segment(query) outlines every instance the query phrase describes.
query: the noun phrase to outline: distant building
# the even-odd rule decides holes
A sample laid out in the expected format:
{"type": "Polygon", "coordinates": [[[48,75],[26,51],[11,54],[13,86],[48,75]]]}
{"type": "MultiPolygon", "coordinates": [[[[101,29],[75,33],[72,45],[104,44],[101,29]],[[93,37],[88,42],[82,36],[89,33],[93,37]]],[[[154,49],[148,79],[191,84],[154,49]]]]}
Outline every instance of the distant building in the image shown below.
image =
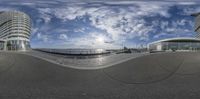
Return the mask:
{"type": "Polygon", "coordinates": [[[0,12],[0,50],[9,50],[24,51],[30,48],[29,40],[31,32],[31,22],[30,17],[26,14],[22,12],[16,11],[2,11],[4,12],[0,12]]]}
{"type": "Polygon", "coordinates": [[[180,38],[175,38],[165,39],[153,42],[148,44],[148,47],[150,51],[196,51],[200,50],[200,39],[194,38],[178,37],[180,38]]]}

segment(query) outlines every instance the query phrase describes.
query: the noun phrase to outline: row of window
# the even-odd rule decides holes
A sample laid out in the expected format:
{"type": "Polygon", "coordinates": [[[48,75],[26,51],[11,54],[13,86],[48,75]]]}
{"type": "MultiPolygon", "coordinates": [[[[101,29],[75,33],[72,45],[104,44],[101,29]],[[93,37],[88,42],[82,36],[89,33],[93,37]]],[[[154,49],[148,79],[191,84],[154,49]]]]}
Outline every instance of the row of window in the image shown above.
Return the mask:
{"type": "Polygon", "coordinates": [[[28,26],[32,25],[28,22],[13,22],[10,20],[5,22],[7,23],[6,24],[4,23],[1,24],[5,24],[0,27],[4,26],[17,25],[24,25],[28,26]]]}
{"type": "Polygon", "coordinates": [[[9,19],[11,20],[5,20],[2,22],[0,22],[0,24],[2,24],[6,22],[7,25],[17,24],[21,24],[30,25],[30,21],[26,21],[22,20],[21,21],[19,20],[15,20],[9,19]],[[8,23],[8,21],[9,21],[9,22],[8,23]]]}
{"type": "Polygon", "coordinates": [[[15,24],[11,24],[5,23],[7,24],[0,25],[1,31],[3,31],[13,27],[13,28],[17,28],[20,27],[18,28],[22,27],[27,29],[30,30],[30,25],[24,24],[25,23],[17,24],[19,23],[15,24]]]}
{"type": "Polygon", "coordinates": [[[10,33],[0,36],[0,38],[7,38],[7,36],[11,35],[15,34],[13,35],[18,35],[22,34],[28,37],[30,37],[30,34],[28,34],[25,32],[10,32],[10,33]]]}
{"type": "Polygon", "coordinates": [[[0,18],[0,23],[3,23],[9,20],[12,20],[13,23],[21,23],[19,22],[23,23],[21,22],[26,23],[30,23],[30,20],[26,19],[28,20],[24,20],[12,19],[4,19],[2,22],[0,18]]]}
{"type": "Polygon", "coordinates": [[[0,36],[12,34],[13,32],[22,33],[30,36],[30,31],[26,29],[23,29],[20,28],[16,29],[10,29],[4,32],[3,31],[1,35],[0,33],[0,36]]]}
{"type": "Polygon", "coordinates": [[[0,30],[1,35],[2,34],[8,31],[9,30],[14,29],[15,30],[24,29],[28,31],[29,33],[31,31],[30,27],[22,26],[16,26],[18,27],[13,26],[9,26],[5,28],[0,30]]]}
{"type": "Polygon", "coordinates": [[[157,44],[153,44],[149,46],[151,50],[156,50],[158,46],[160,46],[162,50],[200,50],[200,42],[164,42],[157,44]]]}
{"type": "Polygon", "coordinates": [[[6,28],[1,30],[0,32],[3,33],[5,33],[11,30],[24,30],[28,32],[32,31],[31,30],[30,28],[26,27],[16,27],[10,26],[6,28]]]}
{"type": "Polygon", "coordinates": [[[6,37],[9,38],[20,37],[29,39],[29,37],[28,36],[18,35],[14,35],[6,37]]]}

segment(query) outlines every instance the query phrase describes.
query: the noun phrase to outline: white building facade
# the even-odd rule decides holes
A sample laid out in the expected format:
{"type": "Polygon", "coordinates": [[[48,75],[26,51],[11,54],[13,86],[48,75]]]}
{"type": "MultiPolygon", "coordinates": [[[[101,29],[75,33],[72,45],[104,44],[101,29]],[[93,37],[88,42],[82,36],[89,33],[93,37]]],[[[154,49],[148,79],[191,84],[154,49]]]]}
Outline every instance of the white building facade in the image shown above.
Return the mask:
{"type": "Polygon", "coordinates": [[[30,49],[30,43],[31,25],[31,21],[30,17],[26,14],[22,12],[16,11],[5,11],[1,12],[0,13],[0,50],[4,50],[19,51],[25,51],[29,49],[30,49]]]}

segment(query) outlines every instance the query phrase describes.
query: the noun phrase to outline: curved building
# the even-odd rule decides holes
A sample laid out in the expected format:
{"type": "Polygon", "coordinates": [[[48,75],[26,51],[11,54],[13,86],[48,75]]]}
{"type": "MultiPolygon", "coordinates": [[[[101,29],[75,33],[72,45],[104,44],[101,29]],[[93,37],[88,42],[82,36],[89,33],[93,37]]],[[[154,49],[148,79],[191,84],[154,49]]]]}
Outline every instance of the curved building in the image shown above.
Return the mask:
{"type": "Polygon", "coordinates": [[[2,11],[4,12],[0,12],[0,50],[9,50],[24,51],[30,48],[29,40],[31,31],[31,22],[30,17],[26,14],[22,12],[16,11],[2,11]]]}
{"type": "Polygon", "coordinates": [[[165,39],[153,42],[148,44],[148,49],[151,51],[196,51],[200,50],[200,39],[196,38],[180,37],[178,38],[173,38],[165,39]]]}
{"type": "Polygon", "coordinates": [[[195,24],[194,27],[196,33],[197,31],[197,33],[196,37],[199,38],[200,38],[200,13],[195,13],[190,15],[195,17],[195,24]]]}

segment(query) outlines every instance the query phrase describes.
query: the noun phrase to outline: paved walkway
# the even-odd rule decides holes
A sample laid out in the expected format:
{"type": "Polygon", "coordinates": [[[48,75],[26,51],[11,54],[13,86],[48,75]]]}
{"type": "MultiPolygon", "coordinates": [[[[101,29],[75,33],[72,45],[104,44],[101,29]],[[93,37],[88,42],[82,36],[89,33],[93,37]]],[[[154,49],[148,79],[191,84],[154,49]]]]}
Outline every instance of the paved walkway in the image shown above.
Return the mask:
{"type": "Polygon", "coordinates": [[[58,64],[62,66],[67,67],[78,69],[98,69],[107,67],[124,62],[131,59],[139,57],[144,55],[148,55],[148,53],[141,53],[123,54],[113,54],[105,56],[102,56],[94,58],[83,59],[71,58],[67,58],[70,56],[63,55],[53,54],[37,51],[31,50],[33,51],[26,52],[25,54],[40,58],[48,61],[54,63],[58,64]]]}
{"type": "Polygon", "coordinates": [[[199,99],[200,97],[200,53],[171,53],[155,54],[139,57],[116,65],[106,68],[94,70],[86,70],[74,69],[60,66],[40,59],[29,55],[14,53],[10,53],[0,52],[0,99],[199,99]]]}

